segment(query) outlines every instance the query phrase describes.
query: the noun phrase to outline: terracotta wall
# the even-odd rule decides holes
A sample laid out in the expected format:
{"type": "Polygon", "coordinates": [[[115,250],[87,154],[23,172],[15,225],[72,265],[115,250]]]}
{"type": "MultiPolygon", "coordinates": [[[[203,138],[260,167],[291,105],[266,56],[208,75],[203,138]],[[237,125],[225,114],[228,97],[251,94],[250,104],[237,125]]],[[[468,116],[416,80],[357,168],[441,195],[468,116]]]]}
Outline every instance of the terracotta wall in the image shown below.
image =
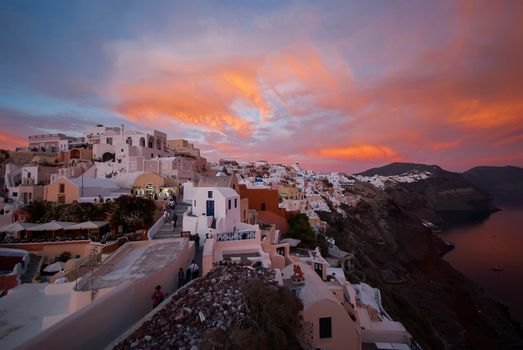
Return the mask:
{"type": "Polygon", "coordinates": [[[83,241],[67,242],[55,242],[33,243],[19,243],[1,244],[0,247],[6,248],[19,249],[30,251],[42,256],[49,261],[50,261],[64,252],[70,252],[73,258],[77,255],[84,256],[89,255],[91,247],[91,242],[87,240],[83,241]]]}
{"type": "Polygon", "coordinates": [[[0,275],[0,291],[3,291],[11,289],[17,286],[18,284],[17,277],[19,276],[15,273],[7,275],[0,275]]]}
{"type": "Polygon", "coordinates": [[[273,213],[282,217],[285,217],[285,210],[278,207],[278,191],[270,189],[249,189],[244,185],[239,185],[239,193],[241,198],[248,198],[249,202],[249,209],[255,209],[258,211],[262,211],[262,204],[265,204],[265,211],[269,211],[273,213]]]}

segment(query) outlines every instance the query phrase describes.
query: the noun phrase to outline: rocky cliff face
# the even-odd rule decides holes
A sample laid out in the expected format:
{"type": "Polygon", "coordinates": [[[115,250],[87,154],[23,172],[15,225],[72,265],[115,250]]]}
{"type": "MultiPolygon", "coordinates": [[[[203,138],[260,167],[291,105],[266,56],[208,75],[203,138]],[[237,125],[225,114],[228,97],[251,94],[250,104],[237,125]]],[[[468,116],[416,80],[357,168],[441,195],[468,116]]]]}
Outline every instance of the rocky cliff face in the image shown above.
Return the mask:
{"type": "Polygon", "coordinates": [[[387,190],[392,193],[395,201],[404,207],[414,211],[422,218],[439,225],[450,225],[457,222],[484,218],[499,209],[492,204],[493,197],[485,190],[468,181],[462,174],[446,171],[438,166],[409,163],[393,163],[383,167],[372,169],[360,174],[366,176],[403,176],[422,173],[427,174],[424,178],[414,181],[394,182],[392,186],[387,186],[387,190]]]}
{"type": "Polygon", "coordinates": [[[477,285],[455,270],[439,256],[447,247],[431,230],[422,224],[422,219],[446,220],[440,216],[442,210],[479,212],[491,210],[490,197],[470,184],[459,176],[442,171],[432,169],[435,174],[430,179],[413,182],[387,183],[384,189],[362,182],[356,182],[351,191],[362,198],[356,206],[345,208],[347,217],[334,213],[321,213],[322,219],[327,220],[331,228],[329,234],[333,236],[341,249],[353,252],[357,259],[356,271],[351,278],[355,280],[366,280],[381,289],[383,301],[387,310],[404,324],[425,349],[493,349],[523,346],[521,329],[510,320],[507,310],[485,295],[477,285]]]}
{"type": "Polygon", "coordinates": [[[476,186],[484,189],[490,193],[498,203],[505,204],[523,204],[523,168],[512,166],[499,167],[489,166],[481,166],[470,169],[462,175],[470,182],[476,186]]]}

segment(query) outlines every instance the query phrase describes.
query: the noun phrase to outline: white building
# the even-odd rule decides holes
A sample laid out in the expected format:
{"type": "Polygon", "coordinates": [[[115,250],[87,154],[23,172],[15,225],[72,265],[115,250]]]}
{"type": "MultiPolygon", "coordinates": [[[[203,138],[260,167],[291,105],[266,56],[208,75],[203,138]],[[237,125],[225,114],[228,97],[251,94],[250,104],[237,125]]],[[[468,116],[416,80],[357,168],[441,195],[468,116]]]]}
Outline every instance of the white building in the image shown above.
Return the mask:
{"type": "Polygon", "coordinates": [[[99,143],[101,138],[105,135],[105,133],[109,131],[113,131],[119,133],[121,129],[120,127],[110,127],[104,126],[101,124],[99,124],[95,127],[88,127],[84,130],[84,134],[85,138],[89,144],[92,144],[99,143]]]}
{"type": "MultiPolygon", "coordinates": [[[[193,187],[191,208],[184,214],[183,227],[183,231],[189,231],[193,234],[199,234],[201,241],[210,236],[212,230],[221,233],[238,231],[244,226],[240,219],[240,197],[238,193],[229,187],[193,187]]],[[[254,229],[253,225],[247,225],[249,228],[254,229]]]]}

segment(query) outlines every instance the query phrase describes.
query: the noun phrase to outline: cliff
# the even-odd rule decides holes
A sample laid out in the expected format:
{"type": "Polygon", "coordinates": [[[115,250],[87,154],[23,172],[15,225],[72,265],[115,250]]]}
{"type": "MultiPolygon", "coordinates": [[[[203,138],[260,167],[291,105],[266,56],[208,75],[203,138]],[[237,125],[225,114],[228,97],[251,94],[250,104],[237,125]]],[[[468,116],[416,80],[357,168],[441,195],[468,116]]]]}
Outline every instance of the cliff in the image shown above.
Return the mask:
{"type": "Polygon", "coordinates": [[[417,213],[421,218],[438,225],[447,226],[463,221],[478,220],[484,219],[493,212],[499,210],[492,202],[493,198],[489,192],[471,182],[461,174],[447,171],[438,166],[410,163],[393,163],[383,167],[371,169],[359,174],[363,176],[385,176],[389,177],[400,176],[406,176],[414,174],[424,174],[425,176],[415,181],[395,181],[392,186],[387,186],[387,190],[394,193],[394,198],[397,203],[417,213]]]}
{"type": "MultiPolygon", "coordinates": [[[[453,187],[470,186],[459,178],[452,175],[450,179],[459,179],[450,183],[449,179],[435,179],[421,184],[388,184],[384,190],[363,182],[357,182],[351,189],[352,194],[361,196],[361,200],[353,207],[345,207],[346,217],[334,212],[320,212],[321,218],[329,223],[330,228],[327,234],[335,238],[339,248],[356,255],[356,272],[349,277],[354,282],[364,280],[381,289],[384,306],[394,318],[400,320],[414,336],[424,349],[489,349],[516,348],[523,346],[522,333],[518,325],[512,322],[506,309],[483,293],[480,287],[454,269],[440,257],[446,246],[444,242],[428,228],[423,225],[420,213],[427,215],[434,214],[432,192],[447,191],[453,187]]],[[[459,193],[469,192],[452,191],[453,198],[459,198],[459,193]]],[[[482,198],[480,190],[472,195],[482,198]]],[[[468,203],[469,198],[460,200],[468,203]]]]}
{"type": "Polygon", "coordinates": [[[497,167],[493,166],[478,166],[480,167],[475,167],[463,173],[463,176],[470,182],[476,186],[484,189],[492,195],[497,203],[505,204],[506,203],[523,204],[523,168],[512,166],[497,167]]]}

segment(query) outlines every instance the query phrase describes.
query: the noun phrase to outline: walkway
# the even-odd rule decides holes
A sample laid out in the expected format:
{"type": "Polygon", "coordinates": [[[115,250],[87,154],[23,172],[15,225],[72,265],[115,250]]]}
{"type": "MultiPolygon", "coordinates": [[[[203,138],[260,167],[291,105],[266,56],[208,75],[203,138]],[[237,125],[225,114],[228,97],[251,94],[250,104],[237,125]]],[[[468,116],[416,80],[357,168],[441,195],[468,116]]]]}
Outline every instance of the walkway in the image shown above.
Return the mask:
{"type": "Polygon", "coordinates": [[[180,238],[183,225],[183,213],[188,209],[189,205],[180,201],[177,201],[175,212],[177,216],[177,225],[174,231],[172,230],[172,226],[170,222],[166,222],[158,232],[154,235],[154,239],[178,238],[180,238]]]}
{"type": "MultiPolygon", "coordinates": [[[[177,225],[174,231],[172,230],[172,226],[170,222],[165,223],[160,229],[154,236],[153,239],[179,238],[181,237],[181,233],[183,225],[183,214],[187,209],[190,205],[183,202],[179,200],[177,200],[175,211],[177,215],[177,225]]],[[[196,250],[194,259],[200,268],[201,272],[203,247],[199,247],[201,248],[197,251],[196,250]]]]}

